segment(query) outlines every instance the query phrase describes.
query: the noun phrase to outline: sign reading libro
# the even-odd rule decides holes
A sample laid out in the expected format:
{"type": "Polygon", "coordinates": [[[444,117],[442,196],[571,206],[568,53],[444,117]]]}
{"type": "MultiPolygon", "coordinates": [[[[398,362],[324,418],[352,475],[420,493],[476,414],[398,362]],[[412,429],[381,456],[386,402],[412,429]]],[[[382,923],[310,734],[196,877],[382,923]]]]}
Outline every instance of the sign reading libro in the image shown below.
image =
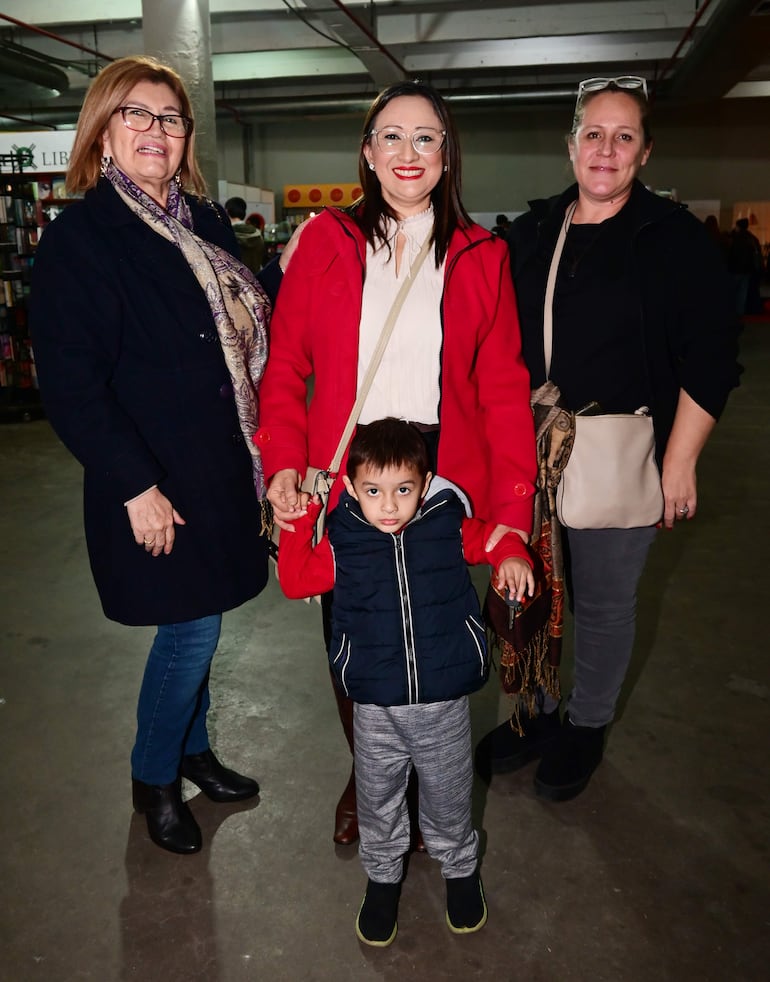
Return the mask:
{"type": "Polygon", "coordinates": [[[46,172],[44,173],[66,172],[75,136],[75,130],[54,131],[0,132],[0,154],[13,154],[19,158],[24,173],[46,172]]]}

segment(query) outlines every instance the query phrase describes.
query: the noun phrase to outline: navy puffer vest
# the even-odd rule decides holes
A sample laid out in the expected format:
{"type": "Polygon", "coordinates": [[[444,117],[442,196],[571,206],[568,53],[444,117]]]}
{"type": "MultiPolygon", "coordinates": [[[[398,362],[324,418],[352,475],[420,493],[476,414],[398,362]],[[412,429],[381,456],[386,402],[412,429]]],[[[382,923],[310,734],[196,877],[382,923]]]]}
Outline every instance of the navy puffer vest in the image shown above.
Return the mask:
{"type": "Polygon", "coordinates": [[[357,702],[389,706],[452,700],[481,688],[488,676],[489,664],[485,633],[477,595],[471,582],[462,549],[461,526],[465,511],[455,492],[445,488],[427,499],[413,520],[396,535],[384,533],[367,523],[357,502],[345,492],[328,519],[328,534],[335,555],[336,573],[332,613],[332,638],[329,655],[333,673],[346,694],[357,702]]]}

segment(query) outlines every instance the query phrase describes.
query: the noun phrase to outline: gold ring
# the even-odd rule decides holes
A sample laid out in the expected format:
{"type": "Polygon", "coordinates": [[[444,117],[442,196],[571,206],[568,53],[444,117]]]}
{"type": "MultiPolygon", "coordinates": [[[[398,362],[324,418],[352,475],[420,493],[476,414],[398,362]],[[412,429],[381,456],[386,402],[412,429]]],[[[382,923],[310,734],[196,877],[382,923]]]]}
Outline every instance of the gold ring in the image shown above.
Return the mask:
{"type": "Polygon", "coordinates": [[[144,541],[144,545],[154,545],[155,541],[155,539],[151,540],[149,540],[145,538],[144,541]]]}

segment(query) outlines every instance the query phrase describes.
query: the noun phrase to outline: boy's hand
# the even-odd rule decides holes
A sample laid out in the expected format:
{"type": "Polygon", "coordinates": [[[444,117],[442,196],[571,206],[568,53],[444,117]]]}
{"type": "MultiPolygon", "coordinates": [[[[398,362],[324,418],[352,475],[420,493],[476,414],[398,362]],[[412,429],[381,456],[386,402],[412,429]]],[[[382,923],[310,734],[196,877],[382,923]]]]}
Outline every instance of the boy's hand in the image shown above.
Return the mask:
{"type": "Polygon", "coordinates": [[[521,558],[511,557],[504,560],[499,566],[496,584],[497,589],[502,592],[507,587],[510,596],[519,601],[523,599],[526,592],[529,597],[533,596],[535,586],[534,575],[527,562],[521,558]]]}

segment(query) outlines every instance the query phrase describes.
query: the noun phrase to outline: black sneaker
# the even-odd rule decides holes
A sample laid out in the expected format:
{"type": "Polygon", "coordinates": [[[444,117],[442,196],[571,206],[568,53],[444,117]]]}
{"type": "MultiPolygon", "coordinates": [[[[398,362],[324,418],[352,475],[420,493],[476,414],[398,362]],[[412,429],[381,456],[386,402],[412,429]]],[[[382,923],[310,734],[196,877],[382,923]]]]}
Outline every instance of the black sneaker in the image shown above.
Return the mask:
{"type": "Polygon", "coordinates": [[[371,946],[386,947],[392,943],[397,933],[397,913],[401,887],[399,883],[380,883],[369,880],[364,898],[356,920],[356,934],[360,941],[371,946]]]}
{"type": "Polygon", "coordinates": [[[487,920],[487,909],[480,875],[477,871],[468,877],[446,879],[447,902],[446,921],[451,931],[456,934],[463,934],[476,932],[484,926],[487,920]]]}
{"type": "Polygon", "coordinates": [[[520,735],[514,719],[506,721],[488,733],[478,744],[475,753],[475,766],[479,775],[487,780],[494,774],[505,773],[514,771],[540,756],[556,741],[561,729],[558,707],[550,713],[542,713],[533,717],[522,715],[520,722],[524,735],[520,735]]]}
{"type": "Polygon", "coordinates": [[[543,757],[537,769],[534,781],[537,796],[556,802],[571,800],[583,791],[602,759],[606,725],[597,728],[577,726],[570,721],[569,716],[565,714],[564,722],[558,739],[543,757]]]}

